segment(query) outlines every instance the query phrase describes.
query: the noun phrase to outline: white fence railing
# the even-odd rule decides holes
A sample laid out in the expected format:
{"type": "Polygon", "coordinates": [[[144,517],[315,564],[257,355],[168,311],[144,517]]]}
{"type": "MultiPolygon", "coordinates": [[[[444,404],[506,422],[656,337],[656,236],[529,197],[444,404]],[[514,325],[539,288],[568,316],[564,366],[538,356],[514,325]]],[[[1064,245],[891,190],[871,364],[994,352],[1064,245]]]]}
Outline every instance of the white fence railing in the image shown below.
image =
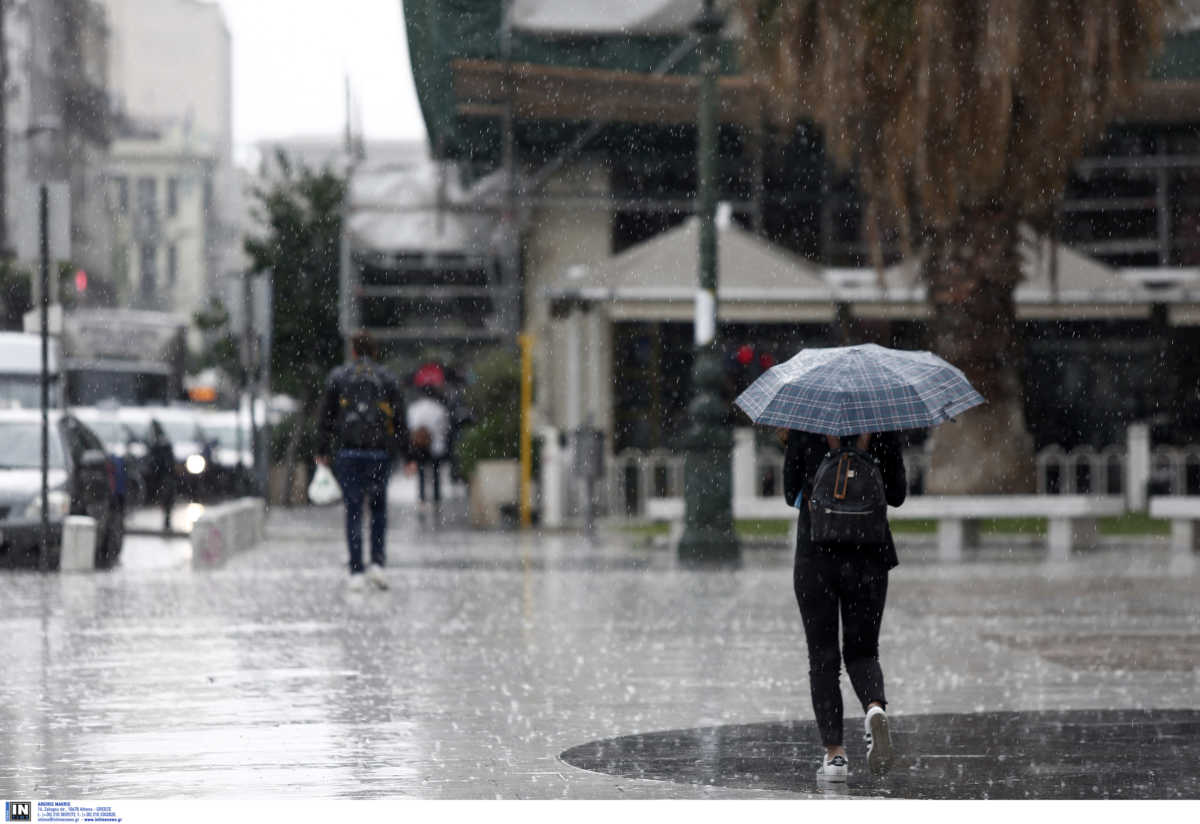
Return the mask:
{"type": "MultiPolygon", "coordinates": [[[[683,454],[668,450],[628,450],[614,456],[608,465],[601,497],[609,515],[636,517],[644,515],[646,498],[675,498],[683,496],[683,454]]],[[[1082,447],[1068,451],[1055,445],[1039,451],[1036,457],[1038,494],[1084,494],[1125,495],[1128,473],[1126,449],[1120,445],[1102,448],[1082,447]]],[[[1200,494],[1200,444],[1186,447],[1157,447],[1151,450],[1150,486],[1154,494],[1200,494]]],[[[782,495],[783,454],[777,449],[754,449],[753,494],[765,497],[782,495]]],[[[905,461],[911,494],[922,494],[929,465],[928,452],[919,448],[905,451],[905,461]]]]}

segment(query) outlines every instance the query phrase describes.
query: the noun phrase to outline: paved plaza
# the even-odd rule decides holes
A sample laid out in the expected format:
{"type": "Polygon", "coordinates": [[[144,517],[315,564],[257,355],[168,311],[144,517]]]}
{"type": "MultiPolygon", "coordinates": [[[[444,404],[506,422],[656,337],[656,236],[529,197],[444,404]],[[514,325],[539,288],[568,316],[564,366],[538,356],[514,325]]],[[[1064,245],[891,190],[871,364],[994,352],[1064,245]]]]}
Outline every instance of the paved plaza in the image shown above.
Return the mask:
{"type": "Polygon", "coordinates": [[[131,534],[120,567],[102,574],[3,573],[0,703],[0,789],[6,797],[131,799],[262,798],[586,799],[879,797],[956,798],[1200,798],[1200,669],[1200,578],[1193,564],[1172,564],[1166,542],[1109,543],[1063,564],[1048,564],[1028,547],[996,543],[960,565],[938,564],[927,541],[900,541],[901,566],[893,572],[881,646],[899,762],[882,780],[866,775],[861,740],[861,710],[844,684],[851,777],[845,789],[821,790],[813,776],[820,750],[809,700],[805,646],[791,588],[791,553],[784,547],[748,546],[738,569],[686,568],[670,552],[609,528],[594,542],[572,532],[473,532],[461,525],[459,500],[436,529],[399,493],[392,510],[388,591],[347,592],[340,509],[273,509],[265,543],[213,571],[192,571],[187,541],[131,534]]]}

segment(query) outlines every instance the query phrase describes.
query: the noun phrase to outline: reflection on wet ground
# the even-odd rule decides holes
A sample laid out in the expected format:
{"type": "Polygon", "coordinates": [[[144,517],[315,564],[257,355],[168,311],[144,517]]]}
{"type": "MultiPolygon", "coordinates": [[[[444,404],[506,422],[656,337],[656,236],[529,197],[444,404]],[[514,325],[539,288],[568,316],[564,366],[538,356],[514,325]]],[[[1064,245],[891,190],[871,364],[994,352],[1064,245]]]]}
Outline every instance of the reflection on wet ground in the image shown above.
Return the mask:
{"type": "Polygon", "coordinates": [[[822,784],[816,780],[815,722],[760,723],[640,734],[593,742],[566,750],[560,757],[573,766],[613,775],[694,784],[838,795],[926,799],[1191,799],[1200,797],[1200,710],[1097,710],[1071,711],[974,713],[892,717],[896,761],[886,776],[872,776],[866,768],[865,745],[857,734],[846,741],[851,773],[847,785],[822,784]]]}

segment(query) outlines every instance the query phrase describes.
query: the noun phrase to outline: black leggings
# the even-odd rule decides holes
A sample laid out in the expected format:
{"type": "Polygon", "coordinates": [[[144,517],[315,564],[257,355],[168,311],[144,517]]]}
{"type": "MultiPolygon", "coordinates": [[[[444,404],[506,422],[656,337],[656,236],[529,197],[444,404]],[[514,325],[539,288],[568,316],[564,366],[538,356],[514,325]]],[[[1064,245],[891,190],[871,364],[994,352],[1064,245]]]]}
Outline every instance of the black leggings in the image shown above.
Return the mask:
{"type": "Polygon", "coordinates": [[[826,747],[840,746],[843,741],[843,704],[839,680],[838,618],[840,613],[844,634],[842,654],[854,690],[865,711],[872,701],[886,706],[883,677],[878,658],[878,640],[887,591],[888,569],[869,553],[861,552],[852,547],[830,550],[801,545],[798,549],[794,569],[794,588],[807,639],[811,696],[822,743],[826,747]]]}

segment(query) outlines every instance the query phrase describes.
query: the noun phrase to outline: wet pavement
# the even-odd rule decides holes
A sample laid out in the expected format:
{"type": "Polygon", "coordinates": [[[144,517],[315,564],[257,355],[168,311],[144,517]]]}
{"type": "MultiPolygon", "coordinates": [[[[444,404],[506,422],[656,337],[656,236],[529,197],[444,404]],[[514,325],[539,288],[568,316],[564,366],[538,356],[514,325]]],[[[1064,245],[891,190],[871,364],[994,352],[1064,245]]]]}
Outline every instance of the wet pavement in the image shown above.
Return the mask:
{"type": "MultiPolygon", "coordinates": [[[[825,798],[813,777],[820,750],[812,721],[804,643],[791,589],[790,553],[783,549],[748,549],[738,570],[681,567],[671,552],[642,545],[610,530],[595,544],[572,533],[481,533],[461,526],[462,500],[449,503],[441,526],[416,511],[406,479],[395,482],[387,591],[348,592],[339,509],[272,510],[266,543],[213,571],[192,571],[187,540],[131,534],[116,570],[81,574],[1,573],[0,654],[6,663],[0,691],[0,793],[39,798],[825,798]]],[[[1045,563],[1025,548],[998,544],[967,564],[938,565],[931,544],[907,540],[891,582],[881,647],[899,762],[883,780],[867,775],[861,750],[861,711],[845,685],[851,781],[834,796],[946,798],[1198,798],[1199,750],[1200,573],[1172,562],[1165,541],[1110,543],[1065,565],[1045,563]]]]}
{"type": "Polygon", "coordinates": [[[691,785],[710,785],[810,793],[816,788],[822,795],[917,799],[1200,799],[1200,710],[1113,710],[1023,711],[897,716],[891,726],[898,757],[885,775],[875,777],[867,770],[865,745],[857,734],[847,740],[847,757],[853,768],[846,784],[817,783],[812,776],[812,742],[818,738],[815,722],[778,722],[656,732],[589,743],[565,751],[561,758],[570,765],[622,777],[671,781],[691,785]]]}

